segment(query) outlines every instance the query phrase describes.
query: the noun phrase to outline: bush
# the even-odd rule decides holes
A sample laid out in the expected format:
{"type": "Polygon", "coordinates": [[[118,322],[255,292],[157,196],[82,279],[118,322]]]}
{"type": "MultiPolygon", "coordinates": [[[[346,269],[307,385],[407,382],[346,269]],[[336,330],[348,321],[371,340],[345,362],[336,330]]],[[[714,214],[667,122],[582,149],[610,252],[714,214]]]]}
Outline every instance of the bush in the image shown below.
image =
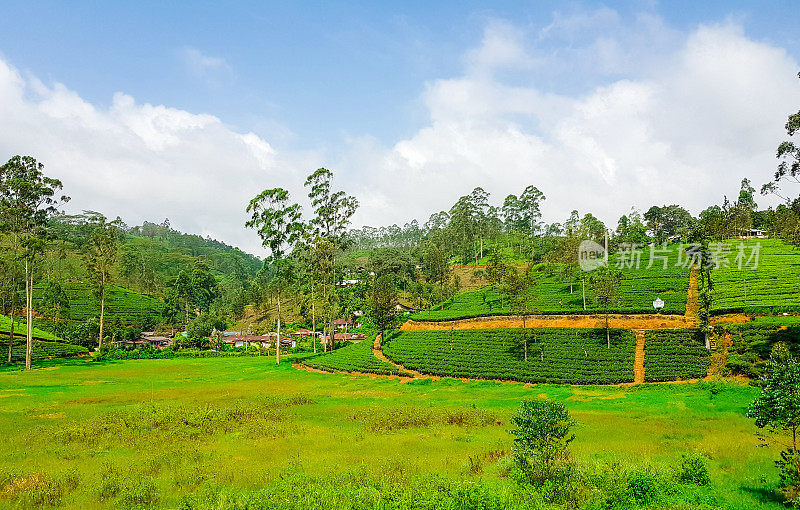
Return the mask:
{"type": "Polygon", "coordinates": [[[563,404],[546,400],[523,401],[510,422],[516,427],[509,431],[515,438],[513,452],[520,470],[531,483],[541,484],[547,481],[565,481],[572,472],[571,458],[568,452],[568,446],[575,437],[570,431],[575,422],[563,404]]]}
{"type": "Polygon", "coordinates": [[[694,454],[684,454],[679,468],[678,477],[679,481],[683,483],[693,484],[703,486],[709,485],[711,480],[703,457],[696,453],[694,454]]]}

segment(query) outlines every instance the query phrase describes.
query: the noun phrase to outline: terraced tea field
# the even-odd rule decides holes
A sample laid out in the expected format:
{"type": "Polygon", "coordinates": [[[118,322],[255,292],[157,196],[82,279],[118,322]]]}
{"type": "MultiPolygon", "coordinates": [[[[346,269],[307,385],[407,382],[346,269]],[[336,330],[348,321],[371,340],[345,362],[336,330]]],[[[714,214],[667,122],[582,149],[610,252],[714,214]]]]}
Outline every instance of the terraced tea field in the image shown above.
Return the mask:
{"type": "Polygon", "coordinates": [[[800,312],[800,249],[776,239],[762,239],[758,240],[732,240],[727,242],[728,264],[713,270],[712,277],[715,284],[715,289],[712,307],[715,314],[732,313],[765,314],[785,312],[800,312]],[[745,258],[740,269],[736,258],[739,253],[740,241],[743,245],[745,258]],[[758,252],[758,264],[756,268],[748,260],[756,249],[758,252]]]}
{"type": "Polygon", "coordinates": [[[630,330],[611,330],[611,349],[606,347],[606,333],[603,329],[549,328],[509,329],[430,331],[399,331],[388,334],[382,343],[382,350],[389,359],[407,368],[426,374],[447,377],[483,379],[498,379],[537,383],[609,384],[633,381],[635,338],[630,330]]]}
{"type": "Polygon", "coordinates": [[[372,343],[366,340],[361,342],[340,348],[330,352],[317,355],[303,360],[303,364],[313,368],[328,371],[357,372],[372,373],[382,375],[409,375],[405,372],[400,370],[393,364],[376,358],[372,351],[372,343]]]}
{"type": "MultiPolygon", "coordinates": [[[[653,313],[653,300],[660,298],[666,303],[662,313],[685,314],[689,281],[689,269],[679,257],[678,246],[671,246],[666,254],[656,251],[653,265],[648,269],[650,253],[649,248],[642,249],[638,266],[628,257],[616,255],[610,261],[612,266],[619,266],[625,277],[620,290],[620,301],[613,311],[620,313],[653,313]]],[[[536,277],[536,284],[530,291],[529,311],[533,313],[550,314],[573,314],[596,313],[601,310],[594,301],[591,291],[586,285],[586,309],[584,304],[581,279],[570,280],[542,272],[536,277]]],[[[416,313],[410,317],[415,320],[450,320],[490,315],[500,315],[509,313],[508,305],[499,293],[491,286],[457,295],[430,310],[416,313]]]]}
{"type": "Polygon", "coordinates": [[[699,379],[706,376],[710,362],[710,355],[705,346],[704,336],[697,330],[650,330],[645,332],[645,355],[644,359],[645,375],[645,381],[654,382],[694,379],[699,379]]]}
{"type": "MultiPolygon", "coordinates": [[[[14,321],[14,336],[17,338],[24,338],[26,330],[26,324],[23,317],[15,316],[14,321]]],[[[0,315],[0,337],[4,337],[7,338],[10,333],[11,324],[11,320],[8,316],[0,315]]],[[[35,327],[33,329],[33,337],[36,339],[53,341],[59,339],[53,334],[35,327]]],[[[3,343],[1,339],[0,343],[3,343]]]]}
{"type": "MultiPolygon", "coordinates": [[[[124,324],[138,324],[147,321],[149,317],[161,317],[164,306],[163,301],[134,292],[122,287],[110,286],[107,291],[105,310],[106,321],[118,318],[124,324]]],[[[87,284],[71,282],[63,285],[64,290],[68,297],[70,306],[69,313],[69,320],[85,320],[99,316],[99,301],[94,295],[91,288],[87,284]]],[[[34,296],[34,309],[41,304],[42,287],[35,287],[34,296]]]]}
{"type": "MultiPolygon", "coordinates": [[[[64,358],[87,355],[89,352],[87,348],[80,346],[63,342],[34,341],[32,347],[32,352],[31,357],[32,361],[42,361],[57,358],[64,358]]],[[[13,345],[12,352],[12,362],[21,362],[25,360],[26,348],[26,344],[17,342],[13,345]]],[[[8,352],[4,350],[4,355],[8,352]]]]}

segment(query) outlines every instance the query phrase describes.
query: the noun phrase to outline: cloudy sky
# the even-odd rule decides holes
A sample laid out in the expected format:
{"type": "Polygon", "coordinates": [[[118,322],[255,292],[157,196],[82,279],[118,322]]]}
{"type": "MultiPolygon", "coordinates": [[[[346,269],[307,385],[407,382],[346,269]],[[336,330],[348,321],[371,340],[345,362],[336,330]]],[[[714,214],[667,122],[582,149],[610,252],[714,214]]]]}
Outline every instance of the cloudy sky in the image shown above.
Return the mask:
{"type": "Polygon", "coordinates": [[[0,22],[0,160],[26,153],[44,162],[48,174],[63,179],[71,211],[97,210],[132,224],[169,218],[175,228],[214,237],[262,255],[256,235],[243,229],[246,202],[263,188],[286,187],[306,206],[303,178],[321,165],[334,170],[337,186],[357,196],[362,205],[353,223],[377,226],[426,219],[478,185],[491,193],[495,203],[533,183],[548,196],[543,211],[546,221],[562,221],[572,209],[592,212],[611,224],[633,206],[644,209],[655,203],[680,203],[695,213],[725,195],[734,196],[744,176],[759,186],[770,178],[787,114],[800,108],[800,17],[788,15],[794,2],[492,2],[490,9],[476,2],[248,3],[222,6],[203,4],[39,2],[3,1],[0,22]]]}

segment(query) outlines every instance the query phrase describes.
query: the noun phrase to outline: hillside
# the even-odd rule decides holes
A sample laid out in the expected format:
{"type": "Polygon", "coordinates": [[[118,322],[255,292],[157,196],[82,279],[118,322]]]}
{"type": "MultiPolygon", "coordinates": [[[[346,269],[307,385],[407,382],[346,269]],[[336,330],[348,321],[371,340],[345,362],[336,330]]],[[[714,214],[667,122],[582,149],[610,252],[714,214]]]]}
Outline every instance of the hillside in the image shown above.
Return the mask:
{"type": "MultiPolygon", "coordinates": [[[[660,261],[649,268],[645,254],[639,267],[627,267],[627,261],[623,261],[619,255],[611,256],[610,263],[615,266],[620,266],[624,277],[620,290],[619,302],[613,307],[613,311],[621,313],[653,313],[653,300],[660,298],[665,302],[664,313],[685,314],[689,281],[689,269],[679,262],[677,249],[672,249],[668,255],[666,270],[660,261]]],[[[543,270],[534,273],[534,284],[529,290],[529,312],[544,314],[572,314],[597,313],[601,309],[594,300],[590,289],[586,285],[584,306],[583,281],[580,276],[569,278],[543,270]]],[[[417,320],[449,320],[487,315],[507,314],[510,310],[503,296],[492,285],[458,294],[429,310],[413,314],[411,318],[417,320]]]]}
{"type": "MultiPolygon", "coordinates": [[[[110,322],[117,318],[123,324],[142,324],[156,317],[161,318],[165,304],[161,300],[141,294],[112,284],[107,290],[105,306],[105,319],[110,322]]],[[[68,320],[79,321],[99,317],[100,311],[99,301],[88,284],[75,282],[69,282],[61,285],[69,300],[68,320]]],[[[41,309],[44,284],[37,284],[34,288],[34,309],[41,309]]]]}

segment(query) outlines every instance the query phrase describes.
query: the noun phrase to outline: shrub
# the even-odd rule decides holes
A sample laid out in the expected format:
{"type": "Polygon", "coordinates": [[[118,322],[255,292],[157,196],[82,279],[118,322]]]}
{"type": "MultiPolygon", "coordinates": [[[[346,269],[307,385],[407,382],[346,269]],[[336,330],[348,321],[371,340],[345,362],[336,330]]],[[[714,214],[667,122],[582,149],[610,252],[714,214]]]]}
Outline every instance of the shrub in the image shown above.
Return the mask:
{"type": "Polygon", "coordinates": [[[510,422],[516,427],[509,431],[515,438],[513,451],[519,468],[531,482],[540,484],[547,480],[564,480],[568,478],[572,468],[568,451],[568,446],[575,437],[570,431],[575,422],[563,404],[546,400],[523,401],[510,422]]]}
{"type": "Polygon", "coordinates": [[[693,484],[703,486],[709,485],[711,480],[704,460],[701,455],[695,453],[693,454],[684,454],[679,468],[678,477],[679,481],[683,483],[693,484]]]}

